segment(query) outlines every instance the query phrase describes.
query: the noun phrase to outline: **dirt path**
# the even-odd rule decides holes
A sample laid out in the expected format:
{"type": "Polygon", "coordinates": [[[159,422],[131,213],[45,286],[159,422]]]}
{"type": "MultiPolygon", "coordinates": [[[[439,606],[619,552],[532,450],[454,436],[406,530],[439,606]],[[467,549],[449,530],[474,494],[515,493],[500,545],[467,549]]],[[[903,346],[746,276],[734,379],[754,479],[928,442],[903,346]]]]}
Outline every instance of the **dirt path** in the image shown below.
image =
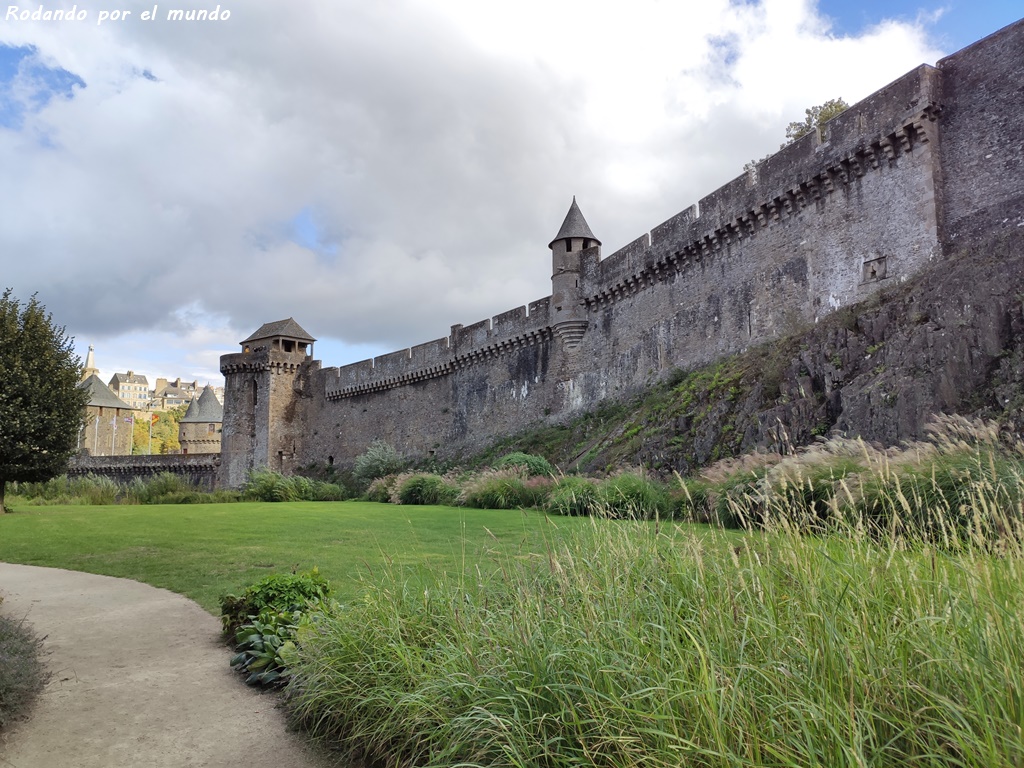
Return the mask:
{"type": "Polygon", "coordinates": [[[282,715],[275,707],[276,699],[245,688],[228,667],[229,655],[219,640],[219,622],[193,602],[173,593],[128,580],[53,569],[0,563],[1,612],[28,621],[40,636],[45,636],[46,663],[53,675],[28,721],[15,726],[0,744],[0,765],[4,768],[203,768],[325,768],[333,763],[307,749],[300,738],[286,731],[282,715]]]}

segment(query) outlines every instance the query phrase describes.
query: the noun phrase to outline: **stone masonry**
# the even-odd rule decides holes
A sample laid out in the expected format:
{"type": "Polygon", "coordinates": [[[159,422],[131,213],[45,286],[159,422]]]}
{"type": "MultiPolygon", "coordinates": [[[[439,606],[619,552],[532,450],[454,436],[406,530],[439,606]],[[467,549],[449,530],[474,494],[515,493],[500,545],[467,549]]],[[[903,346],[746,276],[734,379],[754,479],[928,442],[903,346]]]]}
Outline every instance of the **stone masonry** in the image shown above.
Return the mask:
{"type": "Polygon", "coordinates": [[[375,439],[385,439],[410,456],[444,456],[483,447],[491,440],[538,422],[563,420],[610,397],[622,397],[646,387],[674,368],[688,369],[781,336],[928,270],[941,270],[953,255],[1024,224],[1024,27],[1022,20],[929,67],[923,64],[603,260],[600,245],[575,201],[552,244],[552,295],[467,326],[453,325],[449,336],[351,365],[323,369],[312,356],[312,337],[292,320],[268,323],[242,344],[243,352],[221,357],[226,380],[220,484],[237,487],[254,466],[290,472],[306,464],[348,464],[375,439]]]}

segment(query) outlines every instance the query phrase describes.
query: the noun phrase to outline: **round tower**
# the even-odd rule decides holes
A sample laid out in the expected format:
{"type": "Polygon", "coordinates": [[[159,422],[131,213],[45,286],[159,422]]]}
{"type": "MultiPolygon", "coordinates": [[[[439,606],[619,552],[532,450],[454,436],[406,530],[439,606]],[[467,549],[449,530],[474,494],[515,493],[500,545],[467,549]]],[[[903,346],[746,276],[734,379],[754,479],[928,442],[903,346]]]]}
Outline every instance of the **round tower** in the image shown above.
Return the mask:
{"type": "Polygon", "coordinates": [[[217,398],[212,386],[207,385],[199,397],[191,401],[185,414],[179,424],[179,443],[183,454],[212,454],[220,452],[223,415],[223,408],[217,398]]]}
{"type": "Polygon", "coordinates": [[[584,250],[597,247],[596,258],[600,258],[601,241],[595,237],[581,211],[574,196],[568,212],[558,233],[548,246],[552,252],[552,290],[551,307],[553,326],[567,349],[573,349],[579,345],[588,324],[581,288],[581,278],[584,250]]]}

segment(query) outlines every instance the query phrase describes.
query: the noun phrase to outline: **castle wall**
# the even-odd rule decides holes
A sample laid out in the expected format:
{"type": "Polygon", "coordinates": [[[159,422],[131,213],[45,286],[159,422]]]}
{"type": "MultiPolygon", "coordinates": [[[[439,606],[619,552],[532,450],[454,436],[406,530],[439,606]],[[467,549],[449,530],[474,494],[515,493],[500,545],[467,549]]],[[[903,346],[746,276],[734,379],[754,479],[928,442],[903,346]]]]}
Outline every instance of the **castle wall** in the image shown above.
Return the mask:
{"type": "Polygon", "coordinates": [[[1024,225],[1024,138],[1020,84],[1024,79],[1024,21],[932,66],[920,66],[601,261],[597,247],[572,255],[573,280],[563,277],[557,294],[467,326],[453,325],[450,336],[340,368],[288,370],[238,354],[221,358],[226,377],[224,476],[237,485],[249,466],[266,466],[287,471],[305,463],[349,463],[375,439],[386,439],[408,455],[449,455],[482,447],[493,439],[541,420],[556,421],[609,397],[621,397],[648,385],[671,368],[691,368],[792,331],[933,267],[965,239],[995,228],[1024,225]],[[227,403],[233,398],[251,412],[239,413],[227,403]]]}
{"type": "Polygon", "coordinates": [[[196,455],[171,455],[101,456],[72,456],[66,475],[72,478],[96,475],[108,477],[122,484],[127,484],[136,479],[148,480],[160,474],[171,473],[183,478],[198,490],[213,491],[216,486],[219,461],[216,455],[196,455]]]}
{"type": "Polygon", "coordinates": [[[941,170],[944,182],[945,241],[951,249],[981,241],[990,232],[1024,227],[1024,133],[1021,129],[1024,110],[1024,22],[1018,22],[940,61],[938,66],[942,74],[943,129],[941,170]]]}

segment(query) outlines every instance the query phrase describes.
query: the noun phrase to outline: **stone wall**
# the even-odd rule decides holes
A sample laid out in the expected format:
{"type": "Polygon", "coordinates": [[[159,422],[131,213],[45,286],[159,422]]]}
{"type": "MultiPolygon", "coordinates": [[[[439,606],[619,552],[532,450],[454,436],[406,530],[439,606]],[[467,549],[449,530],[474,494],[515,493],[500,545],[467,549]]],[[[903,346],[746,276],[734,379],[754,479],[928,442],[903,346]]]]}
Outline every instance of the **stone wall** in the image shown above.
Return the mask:
{"type": "Polygon", "coordinates": [[[1004,228],[1024,225],[1024,131],[1020,128],[1024,102],[1024,22],[1020,22],[932,66],[920,66],[603,260],[597,247],[579,253],[577,295],[545,298],[465,327],[453,326],[450,336],[345,367],[319,370],[316,361],[245,361],[240,354],[221,358],[227,380],[224,440],[232,445],[230,484],[239,484],[245,467],[265,466],[286,471],[308,463],[348,464],[375,439],[384,439],[411,455],[447,456],[473,449],[534,422],[561,420],[606,398],[627,396],[676,368],[688,369],[813,324],[826,315],[930,269],[939,269],[955,249],[1004,228]]]}
{"type": "Polygon", "coordinates": [[[171,473],[184,478],[199,490],[211,491],[215,488],[220,461],[217,455],[154,455],[150,456],[74,456],[66,473],[70,477],[79,477],[91,474],[105,476],[121,483],[127,483],[137,478],[145,480],[163,473],[171,473]]]}

